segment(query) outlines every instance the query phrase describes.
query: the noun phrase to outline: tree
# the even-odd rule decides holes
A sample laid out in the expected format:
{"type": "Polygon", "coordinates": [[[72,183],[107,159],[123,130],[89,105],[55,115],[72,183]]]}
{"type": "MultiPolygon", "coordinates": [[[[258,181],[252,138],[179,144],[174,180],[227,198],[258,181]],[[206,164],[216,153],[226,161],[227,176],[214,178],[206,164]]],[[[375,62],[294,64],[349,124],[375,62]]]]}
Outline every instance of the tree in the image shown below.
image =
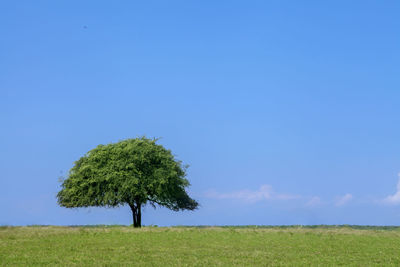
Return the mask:
{"type": "Polygon", "coordinates": [[[194,210],[198,207],[198,203],[189,197],[185,189],[190,185],[189,181],[185,178],[187,166],[182,165],[181,161],[176,160],[171,151],[156,143],[158,139],[149,139],[145,137],[129,139],[114,143],[98,146],[79,159],[70,170],[67,178],[62,181],[62,188],[57,195],[58,205],[69,208],[97,206],[98,207],[114,207],[128,205],[133,213],[133,227],[141,227],[141,210],[144,205],[151,204],[155,209],[156,205],[163,206],[175,211],[184,210],[194,210]]]}

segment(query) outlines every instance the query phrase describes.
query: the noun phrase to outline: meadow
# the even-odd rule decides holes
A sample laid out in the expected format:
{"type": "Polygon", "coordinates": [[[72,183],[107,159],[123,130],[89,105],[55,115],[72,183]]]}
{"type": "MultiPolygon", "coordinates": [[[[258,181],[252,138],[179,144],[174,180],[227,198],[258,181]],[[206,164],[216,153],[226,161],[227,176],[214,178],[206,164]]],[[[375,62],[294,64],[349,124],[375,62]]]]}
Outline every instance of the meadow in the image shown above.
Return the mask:
{"type": "Polygon", "coordinates": [[[400,266],[400,229],[396,227],[375,227],[325,226],[305,227],[299,226],[283,227],[147,227],[137,229],[127,226],[70,227],[48,226],[8,227],[4,226],[0,228],[0,266],[36,266],[40,265],[89,266],[235,266],[304,266],[309,265],[330,266],[334,265],[367,266],[400,266]]]}

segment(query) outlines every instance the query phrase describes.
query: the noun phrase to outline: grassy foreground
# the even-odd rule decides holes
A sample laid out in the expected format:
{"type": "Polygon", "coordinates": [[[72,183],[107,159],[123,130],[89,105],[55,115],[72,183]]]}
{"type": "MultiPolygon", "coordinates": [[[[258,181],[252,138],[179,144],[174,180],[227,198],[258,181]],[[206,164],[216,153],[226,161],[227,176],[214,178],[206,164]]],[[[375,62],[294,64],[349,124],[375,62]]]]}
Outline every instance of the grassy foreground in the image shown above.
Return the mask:
{"type": "Polygon", "coordinates": [[[116,227],[65,227],[47,226],[45,227],[0,227],[0,266],[66,265],[126,266],[130,265],[151,266],[260,266],[287,265],[291,266],[312,265],[320,265],[393,266],[400,266],[400,230],[396,228],[387,230],[378,229],[354,229],[347,227],[310,228],[296,227],[283,228],[275,227],[177,227],[167,228],[145,227],[141,229],[120,226],[116,227]]]}

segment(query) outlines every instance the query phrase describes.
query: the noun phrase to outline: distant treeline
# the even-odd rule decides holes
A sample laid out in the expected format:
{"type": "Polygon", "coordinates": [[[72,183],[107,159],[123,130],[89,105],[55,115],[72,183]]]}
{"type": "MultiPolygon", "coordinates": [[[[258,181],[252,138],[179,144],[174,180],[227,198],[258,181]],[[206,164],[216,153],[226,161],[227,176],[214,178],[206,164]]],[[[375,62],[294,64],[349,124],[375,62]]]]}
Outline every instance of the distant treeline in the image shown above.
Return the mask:
{"type": "MultiPolygon", "coordinates": [[[[361,230],[400,230],[400,226],[386,226],[364,225],[350,225],[345,224],[341,225],[197,225],[195,226],[187,225],[169,226],[172,228],[208,228],[212,227],[225,228],[252,228],[275,229],[328,229],[338,229],[345,228],[361,230]]],[[[126,227],[131,225],[107,225],[99,224],[97,225],[79,225],[57,226],[60,227],[77,227],[100,228],[126,227]]],[[[54,225],[29,225],[26,227],[54,227],[54,225]]],[[[15,227],[13,226],[4,225],[0,226],[0,230],[2,228],[15,227]]],[[[146,227],[159,227],[156,225],[147,225],[146,227]]]]}

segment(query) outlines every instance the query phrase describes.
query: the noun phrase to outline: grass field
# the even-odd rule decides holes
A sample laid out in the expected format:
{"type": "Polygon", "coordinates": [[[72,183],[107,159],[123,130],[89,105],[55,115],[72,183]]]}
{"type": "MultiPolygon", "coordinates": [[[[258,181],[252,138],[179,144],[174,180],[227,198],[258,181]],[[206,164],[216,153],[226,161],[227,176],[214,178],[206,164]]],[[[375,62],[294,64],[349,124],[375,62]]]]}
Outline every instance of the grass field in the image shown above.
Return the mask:
{"type": "Polygon", "coordinates": [[[125,266],[131,265],[148,266],[269,266],[279,265],[298,266],[313,265],[326,266],[339,265],[370,266],[400,266],[400,228],[358,227],[200,227],[145,227],[139,230],[124,226],[106,227],[69,227],[41,226],[39,227],[0,227],[0,266],[66,265],[125,266]]]}

